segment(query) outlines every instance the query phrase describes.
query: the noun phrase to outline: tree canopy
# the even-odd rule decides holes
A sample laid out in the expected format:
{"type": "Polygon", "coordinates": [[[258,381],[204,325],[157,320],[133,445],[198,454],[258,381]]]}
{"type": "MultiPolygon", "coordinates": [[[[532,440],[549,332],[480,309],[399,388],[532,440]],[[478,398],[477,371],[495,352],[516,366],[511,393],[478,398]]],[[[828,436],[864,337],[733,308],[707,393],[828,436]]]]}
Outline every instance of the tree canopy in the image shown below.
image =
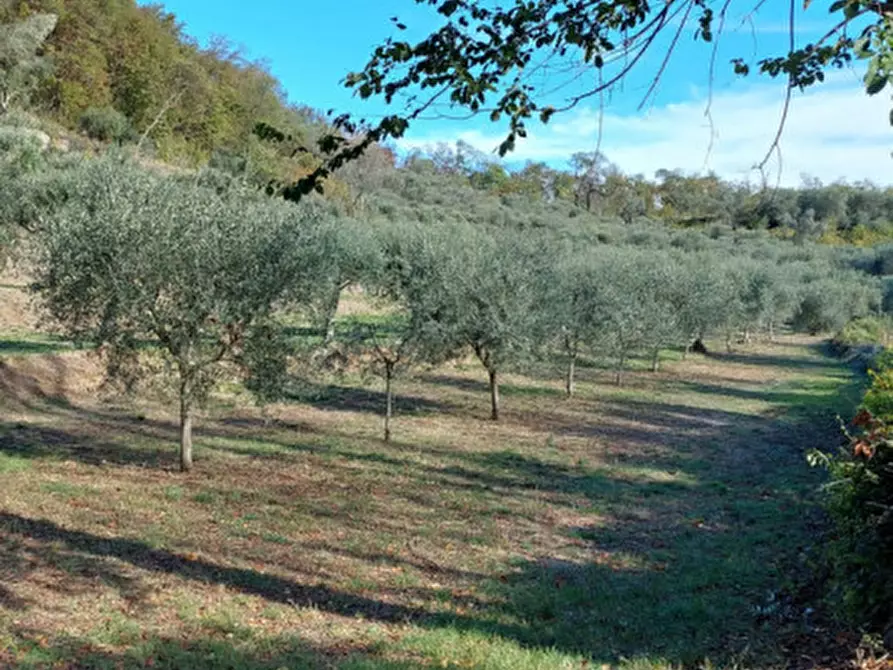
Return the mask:
{"type": "Polygon", "coordinates": [[[38,281],[51,314],[74,336],[106,348],[111,375],[144,375],[137,356],[149,344],[162,353],[174,376],[180,405],[182,470],[192,468],[192,413],[216,382],[224,364],[244,370],[251,389],[269,396],[275,376],[284,372],[285,349],[273,310],[287,304],[303,304],[308,295],[294,291],[314,275],[308,240],[314,237],[316,210],[269,200],[243,188],[219,192],[174,175],[162,176],[111,157],[77,166],[71,200],[48,220],[42,232],[43,248],[38,281]]]}

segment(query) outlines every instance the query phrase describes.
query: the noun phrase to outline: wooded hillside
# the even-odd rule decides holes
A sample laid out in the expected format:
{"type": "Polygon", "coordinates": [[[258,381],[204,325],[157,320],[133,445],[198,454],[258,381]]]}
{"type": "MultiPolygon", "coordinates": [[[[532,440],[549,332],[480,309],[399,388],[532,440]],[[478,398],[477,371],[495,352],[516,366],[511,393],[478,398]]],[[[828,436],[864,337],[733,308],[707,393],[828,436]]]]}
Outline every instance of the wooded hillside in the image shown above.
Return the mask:
{"type": "Polygon", "coordinates": [[[290,105],[279,83],[262,63],[251,60],[222,38],[203,48],[183,32],[181,23],[157,5],[139,6],[132,0],[31,0],[0,5],[0,22],[13,22],[39,11],[59,15],[58,25],[44,47],[53,65],[51,73],[43,79],[33,99],[36,108],[68,127],[78,129],[86,115],[115,110],[125,116],[134,135],[142,134],[151,128],[151,136],[160,158],[198,163],[207,162],[217,151],[250,154],[259,149],[255,128],[260,121],[274,126],[291,135],[299,146],[311,146],[319,119],[313,111],[290,105]]]}

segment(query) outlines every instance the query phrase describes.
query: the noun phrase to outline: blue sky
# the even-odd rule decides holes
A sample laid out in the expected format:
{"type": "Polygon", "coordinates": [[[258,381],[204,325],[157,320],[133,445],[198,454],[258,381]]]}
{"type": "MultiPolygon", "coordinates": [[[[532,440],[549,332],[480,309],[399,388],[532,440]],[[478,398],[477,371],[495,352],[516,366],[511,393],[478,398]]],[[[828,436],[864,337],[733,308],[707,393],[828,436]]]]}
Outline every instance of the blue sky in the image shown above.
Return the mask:
{"type": "MultiPolygon", "coordinates": [[[[743,13],[756,3],[752,0],[738,0],[732,4],[718,52],[712,93],[708,77],[709,48],[691,38],[691,28],[685,32],[655,95],[642,110],[638,109],[653,73],[662,60],[666,42],[606,101],[603,115],[597,99],[553,119],[547,127],[532,127],[530,139],[519,146],[513,160],[542,160],[560,167],[573,151],[588,151],[598,146],[598,119],[603,119],[601,149],[626,172],[651,174],[660,167],[681,168],[691,173],[710,168],[726,178],[756,180],[761,176],[750,169],[768,149],[780,113],[784,85],[761,77],[735,78],[728,61],[735,55],[752,61],[765,55],[784,53],[787,41],[787,2],[769,0],[756,15],[744,22],[743,13]],[[711,98],[712,127],[704,113],[711,98]]],[[[185,31],[204,44],[212,35],[222,35],[245,48],[248,57],[265,60],[283,84],[291,100],[323,110],[349,111],[372,118],[387,111],[380,101],[361,102],[339,83],[350,70],[361,69],[373,47],[394,32],[390,17],[397,16],[409,27],[408,36],[422,35],[439,23],[430,7],[407,0],[328,0],[253,0],[169,0],[162,4],[185,25],[185,31]]],[[[886,92],[870,100],[862,92],[857,71],[837,72],[826,86],[796,97],[782,147],[782,164],[772,163],[770,178],[795,185],[805,172],[829,181],[837,178],[868,179],[884,184],[893,183],[893,137],[887,120],[891,99],[886,92]]],[[[406,149],[463,139],[485,151],[492,151],[502,138],[503,128],[482,117],[460,122],[434,118],[415,125],[401,144],[406,149]]],[[[832,24],[823,2],[813,2],[809,11],[798,10],[796,38],[801,44],[814,40],[832,24]]],[[[569,85],[556,94],[555,103],[584,85],[569,85]]],[[[564,82],[566,78],[548,74],[541,83],[551,86],[564,82]]],[[[592,81],[593,73],[583,72],[584,81],[592,81]]]]}

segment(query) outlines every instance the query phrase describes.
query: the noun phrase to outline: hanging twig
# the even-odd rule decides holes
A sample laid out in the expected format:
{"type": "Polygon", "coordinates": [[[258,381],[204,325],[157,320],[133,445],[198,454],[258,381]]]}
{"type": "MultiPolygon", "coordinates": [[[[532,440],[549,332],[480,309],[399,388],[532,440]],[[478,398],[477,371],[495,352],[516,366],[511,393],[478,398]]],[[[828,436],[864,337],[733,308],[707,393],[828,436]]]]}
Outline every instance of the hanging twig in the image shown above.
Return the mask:
{"type": "MultiPolygon", "coordinates": [[[[756,167],[760,172],[762,180],[765,187],[765,168],[775,152],[778,158],[777,186],[780,186],[782,171],[782,157],[780,143],[788,118],[795,81],[794,72],[789,73],[781,119],[772,142],[763,159],[756,167]]],[[[789,23],[788,27],[789,39],[789,53],[793,53],[795,49],[795,34],[796,0],[789,0],[789,23]]]]}
{"type": "Polygon", "coordinates": [[[708,79],[708,99],[704,114],[709,126],[710,136],[709,143],[702,168],[703,172],[707,169],[714,146],[716,135],[715,125],[712,111],[714,87],[715,71],[719,42],[724,30],[726,17],[727,12],[732,0],[725,0],[719,15],[719,22],[716,37],[714,40],[709,64],[708,79]]]}

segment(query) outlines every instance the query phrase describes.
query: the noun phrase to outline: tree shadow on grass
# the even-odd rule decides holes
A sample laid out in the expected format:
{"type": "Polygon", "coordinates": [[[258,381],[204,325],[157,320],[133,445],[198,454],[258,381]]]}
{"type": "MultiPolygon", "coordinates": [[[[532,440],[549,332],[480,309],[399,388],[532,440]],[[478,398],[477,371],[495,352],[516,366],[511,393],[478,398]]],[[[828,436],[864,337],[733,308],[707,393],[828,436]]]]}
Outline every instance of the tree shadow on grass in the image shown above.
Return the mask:
{"type": "Polygon", "coordinates": [[[431,468],[426,477],[436,474],[442,476],[441,485],[454,487],[467,481],[480,489],[496,492],[542,492],[584,496],[595,499],[620,495],[625,484],[605,474],[582,466],[576,467],[550,462],[506,450],[498,452],[464,454],[461,458],[462,464],[450,465],[440,468],[431,468]]]}
{"type": "MultiPolygon", "coordinates": [[[[714,361],[747,365],[804,370],[826,370],[837,367],[837,363],[830,359],[823,360],[810,357],[791,356],[742,352],[712,352],[706,356],[714,361]]],[[[817,354],[823,352],[819,345],[810,345],[817,354]]]]}
{"type": "Polygon", "coordinates": [[[40,459],[72,459],[91,465],[102,465],[109,464],[158,468],[174,468],[176,453],[174,447],[151,446],[135,447],[126,439],[112,441],[100,436],[113,433],[108,424],[85,426],[79,429],[69,426],[64,430],[47,426],[17,422],[13,423],[0,423],[0,454],[15,458],[40,459]]]}
{"type": "MultiPolygon", "coordinates": [[[[99,536],[62,527],[50,521],[0,512],[0,528],[4,535],[40,542],[43,548],[52,546],[87,558],[114,559],[146,571],[165,573],[200,583],[222,585],[239,593],[260,597],[271,602],[313,608],[330,613],[385,623],[414,624],[430,631],[452,630],[500,638],[530,649],[552,648],[604,661],[616,661],[625,656],[649,656],[658,653],[676,662],[703,657],[704,649],[716,641],[698,627],[717,611],[705,607],[701,619],[688,614],[693,605],[664,603],[668,611],[659,610],[658,598],[667,595],[668,584],[654,581],[655,567],[648,565],[612,565],[564,563],[558,558],[522,563],[504,577],[477,581],[478,588],[491,596],[487,601],[462,593],[452,600],[471,611],[465,614],[431,612],[421,606],[399,604],[342,592],[322,584],[309,586],[272,574],[217,564],[201,558],[195,560],[127,538],[99,536]]],[[[269,654],[256,660],[250,653],[219,657],[202,644],[177,642],[178,650],[165,651],[164,645],[141,647],[156,658],[156,667],[251,667],[278,668],[286,659],[304,662],[294,648],[288,650],[292,657],[269,654]],[[198,665],[178,665],[174,662],[197,661],[198,665]],[[271,664],[251,665],[261,660],[271,664]],[[192,657],[199,650],[205,655],[192,657]]],[[[407,587],[406,593],[412,600],[433,603],[437,596],[428,588],[407,587]]],[[[100,659],[99,650],[82,648],[74,657],[83,663],[100,659]]],[[[306,668],[321,659],[311,653],[306,668]]],[[[130,662],[131,655],[112,656],[119,661],[130,662]]],[[[59,651],[72,652],[64,639],[59,651]]],[[[28,648],[26,634],[20,643],[28,648]]]]}
{"type": "Polygon", "coordinates": [[[223,585],[247,595],[259,596],[269,601],[300,606],[311,606],[345,616],[361,615],[371,619],[394,622],[423,618],[427,613],[420,609],[340,592],[324,585],[308,586],[274,575],[253,570],[222,565],[200,558],[194,559],[163,549],[157,549],[142,541],[120,537],[103,537],[82,531],[65,528],[49,520],[30,518],[6,512],[0,512],[0,528],[4,533],[43,542],[44,546],[59,543],[69,550],[90,556],[114,558],[146,571],[172,574],[191,581],[223,585]]]}
{"type": "MultiPolygon", "coordinates": [[[[108,538],[62,527],[50,521],[0,513],[0,536],[30,537],[47,544],[60,544],[70,553],[120,561],[144,570],[173,574],[196,582],[218,584],[274,602],[313,606],[325,612],[391,623],[407,621],[433,631],[447,629],[506,638],[528,648],[550,647],[613,664],[624,658],[666,659],[669,663],[695,663],[708,656],[713,662],[735,661],[732,654],[758,638],[751,609],[778,578],[767,571],[778,567],[778,547],[790,542],[789,529],[781,520],[772,530],[778,537],[749,538],[746,524],[772,512],[780,497],[762,498],[759,488],[744,501],[702,484],[683,486],[669,482],[617,482],[604,473],[552,463],[510,451],[456,455],[454,463],[441,468],[410,462],[401,464],[419,470],[415,474],[429,482],[437,475],[440,488],[470,485],[518,495],[530,489],[582,495],[611,507],[613,523],[566,529],[572,541],[590,544],[592,560],[578,562],[561,556],[521,559],[503,578],[467,575],[490,598],[463,604],[473,608],[469,615],[435,614],[416,603],[436,600],[436,594],[425,588],[411,590],[416,602],[410,606],[342,592],[323,585],[309,586],[278,576],[218,564],[204,559],[195,560],[127,538],[108,538]],[[691,507],[688,516],[679,514],[679,505],[691,507]],[[725,522],[714,517],[718,510],[729,516],[725,522]],[[613,511],[628,508],[626,517],[613,511]]],[[[690,407],[669,405],[669,413],[692,412],[690,407]]],[[[237,657],[249,669],[253,656],[237,657]]],[[[718,415],[708,410],[708,416],[715,425],[718,415]]]]}
{"type": "MultiPolygon", "coordinates": [[[[489,394],[489,384],[484,380],[472,379],[447,375],[424,375],[419,378],[424,382],[443,387],[450,387],[465,392],[479,394],[483,397],[489,394]]],[[[549,397],[562,398],[566,395],[563,390],[553,387],[538,385],[519,385],[502,382],[499,386],[500,394],[505,397],[549,397]]]]}
{"type": "MultiPolygon", "coordinates": [[[[286,399],[290,401],[308,405],[320,409],[353,412],[364,412],[383,415],[386,404],[386,392],[357,387],[322,384],[305,380],[301,380],[289,390],[286,399]]],[[[399,387],[395,389],[393,399],[395,412],[402,414],[422,414],[434,412],[449,412],[456,408],[447,403],[419,396],[401,394],[399,387]]]]}
{"type": "Polygon", "coordinates": [[[160,636],[143,636],[136,642],[113,649],[89,639],[63,634],[47,639],[46,631],[19,629],[11,639],[11,646],[5,651],[0,648],[0,666],[23,668],[81,668],[127,670],[143,670],[148,667],[164,670],[315,670],[322,668],[361,670],[411,670],[419,666],[413,662],[384,659],[372,649],[359,645],[343,645],[338,648],[328,649],[303,639],[297,635],[262,636],[249,629],[236,628],[234,632],[206,632],[202,635],[177,638],[160,636]]]}
{"type": "Polygon", "coordinates": [[[306,607],[345,617],[360,617],[366,620],[399,624],[410,623],[434,630],[447,627],[470,631],[484,631],[525,645],[533,642],[522,626],[493,617],[481,600],[471,595],[457,596],[464,604],[475,610],[476,615],[463,615],[426,609],[420,602],[434,604],[438,599],[434,590],[421,587],[407,587],[402,595],[410,596],[414,604],[409,605],[341,591],[319,582],[309,585],[271,573],[219,564],[203,558],[196,558],[153,547],[139,540],[121,537],[104,537],[87,532],[63,527],[49,520],[33,518],[0,511],[0,533],[7,538],[28,542],[31,556],[60,551],[78,555],[82,563],[97,559],[111,559],[148,572],[170,574],[182,579],[202,584],[221,585],[234,592],[262,598],[270,602],[299,607],[306,607]]]}
{"type": "Polygon", "coordinates": [[[0,356],[9,355],[29,355],[62,353],[75,349],[74,345],[66,340],[49,338],[38,340],[31,338],[17,338],[8,336],[0,336],[0,356]]]}
{"type": "Polygon", "coordinates": [[[443,374],[426,374],[418,377],[422,381],[436,386],[452,388],[462,391],[476,394],[479,393],[484,394],[489,393],[489,387],[486,381],[482,379],[474,379],[443,374]]]}
{"type": "Polygon", "coordinates": [[[680,388],[711,396],[724,396],[737,399],[761,401],[775,406],[775,411],[794,416],[824,411],[834,405],[843,405],[847,411],[859,403],[858,397],[862,392],[864,384],[862,378],[854,378],[849,383],[841,383],[833,378],[821,383],[806,383],[798,387],[787,385],[781,388],[764,385],[753,388],[743,388],[739,386],[700,382],[682,381],[678,382],[680,388]]]}
{"type": "Polygon", "coordinates": [[[23,610],[28,606],[28,601],[18,596],[3,585],[0,585],[0,608],[4,608],[8,610],[17,611],[23,610]]]}
{"type": "Polygon", "coordinates": [[[594,559],[586,562],[559,557],[520,561],[505,579],[488,583],[503,619],[521,625],[523,644],[583,654],[600,663],[618,664],[624,660],[647,660],[642,666],[699,667],[707,659],[716,667],[731,667],[747,651],[746,667],[766,667],[779,660],[776,636],[780,631],[764,628],[756,610],[781,579],[768,571],[775,569],[769,549],[757,550],[737,544],[729,531],[667,523],[665,529],[647,533],[608,527],[585,529],[582,536],[591,545],[594,559]],[[602,542],[613,533],[625,537],[620,543],[615,537],[602,542]]]}
{"type": "Polygon", "coordinates": [[[14,592],[15,585],[24,583],[40,572],[61,573],[65,575],[62,579],[43,579],[44,584],[53,584],[54,589],[68,596],[77,596],[92,592],[100,585],[109,586],[130,602],[139,602],[147,595],[139,579],[105,556],[94,556],[66,546],[55,546],[49,543],[35,544],[28,535],[16,532],[4,532],[0,538],[0,574],[14,589],[0,585],[0,606],[14,610],[24,610],[30,605],[29,601],[14,592]]]}

